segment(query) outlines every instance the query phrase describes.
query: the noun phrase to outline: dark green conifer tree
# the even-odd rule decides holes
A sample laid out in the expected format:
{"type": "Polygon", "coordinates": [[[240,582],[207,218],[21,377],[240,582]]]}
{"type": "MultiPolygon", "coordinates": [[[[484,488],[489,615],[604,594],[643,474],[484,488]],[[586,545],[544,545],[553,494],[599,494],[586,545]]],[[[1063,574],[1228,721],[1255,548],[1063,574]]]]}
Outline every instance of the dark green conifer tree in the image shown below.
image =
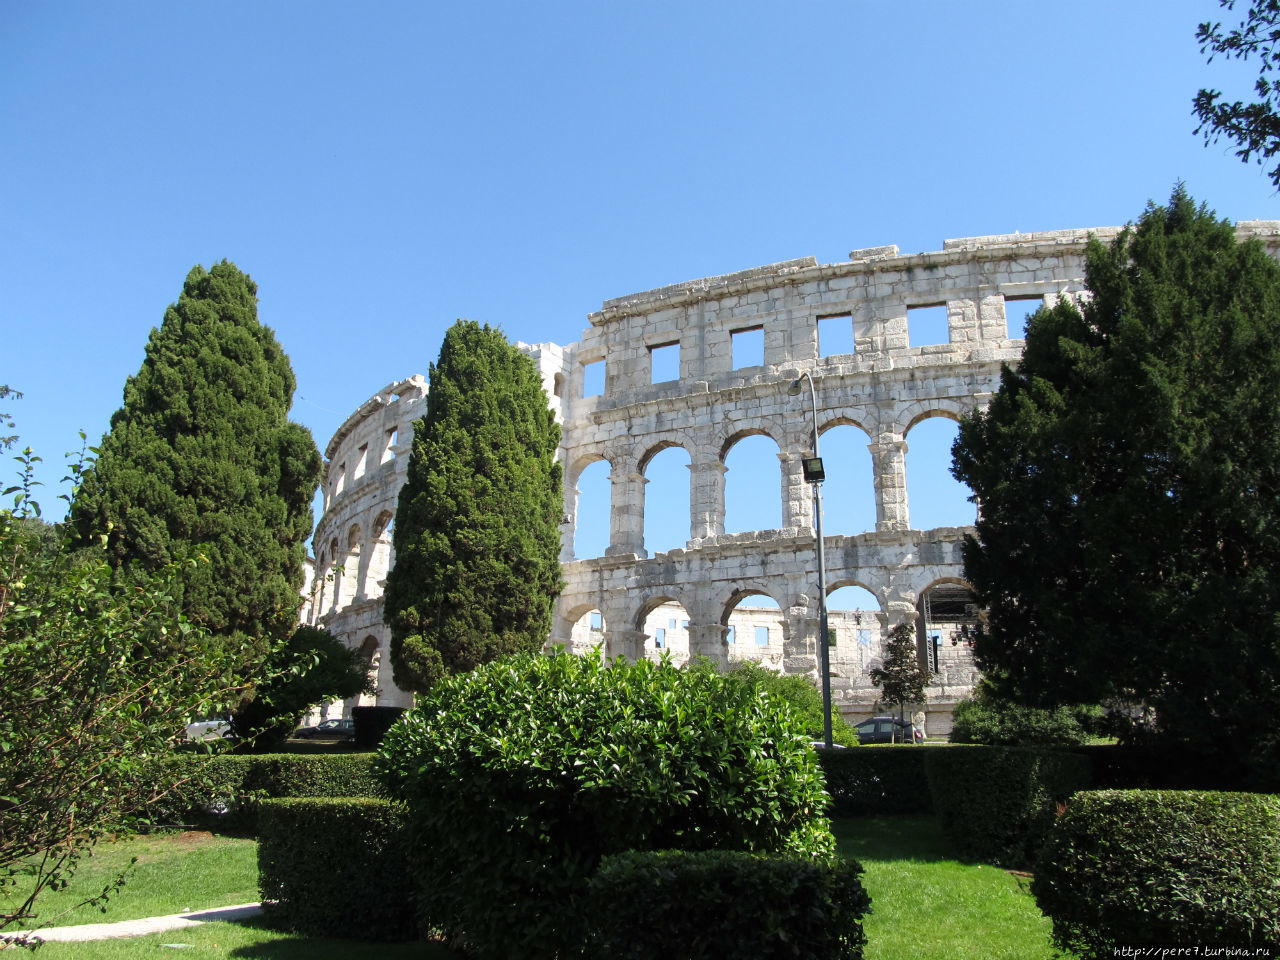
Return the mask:
{"type": "Polygon", "coordinates": [[[540,649],[550,633],[553,604],[563,584],[558,561],[562,512],[561,467],[554,459],[561,435],[534,363],[506,340],[500,330],[461,320],[447,331],[437,363],[430,368],[426,416],[416,423],[406,482],[400,493],[394,533],[395,562],[385,585],[385,616],[392,629],[391,654],[397,684],[409,690],[424,691],[442,676],[465,671],[509,653],[540,649]]]}
{"type": "Polygon", "coordinates": [[[1193,202],[1179,186],[1167,206],[1149,206],[1139,222],[1108,246],[1091,240],[1086,255],[1086,285],[1092,296],[1079,307],[1066,298],[1032,316],[1028,324],[1024,356],[1016,370],[1006,369],[990,407],[964,420],[954,448],[954,474],[972,488],[983,510],[964,547],[965,574],[989,613],[989,626],[975,644],[975,655],[998,694],[1035,707],[1122,699],[1154,707],[1158,733],[1180,746],[1242,761],[1260,777],[1280,778],[1280,740],[1270,719],[1280,710],[1280,376],[1280,267],[1256,240],[1238,244],[1232,226],[1193,202]]]}
{"type": "Polygon", "coordinates": [[[312,526],[311,500],[319,480],[321,460],[309,430],[288,420],[295,380],[288,358],[270,330],[257,321],[256,283],[225,259],[207,271],[198,265],[187,275],[179,301],[167,307],[161,327],[152,330],[141,369],[125,385],[123,406],[113,416],[95,461],[75,498],[71,517],[79,536],[87,540],[105,532],[111,561],[119,567],[152,570],[201,554],[211,562],[191,566],[182,580],[182,606],[189,618],[261,655],[268,640],[284,640],[297,624],[307,536],[312,526]]]}

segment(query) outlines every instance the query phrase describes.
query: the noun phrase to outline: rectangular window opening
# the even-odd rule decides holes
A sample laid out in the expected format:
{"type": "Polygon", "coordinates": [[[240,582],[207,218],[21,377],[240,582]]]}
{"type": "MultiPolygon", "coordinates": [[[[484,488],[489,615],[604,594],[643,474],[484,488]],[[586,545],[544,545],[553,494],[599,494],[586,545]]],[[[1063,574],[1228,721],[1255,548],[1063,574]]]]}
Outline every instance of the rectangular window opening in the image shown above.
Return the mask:
{"type": "Polygon", "coordinates": [[[386,433],[386,441],[381,462],[385,463],[394,459],[396,455],[395,448],[398,438],[398,428],[393,428],[386,433]]]}
{"type": "Polygon", "coordinates": [[[605,363],[602,359],[586,362],[582,365],[583,375],[583,391],[581,395],[585,398],[603,395],[605,383],[605,363]]]}
{"type": "Polygon", "coordinates": [[[666,628],[658,628],[655,632],[655,647],[660,649],[666,646],[666,628]]]}
{"type": "Polygon", "coordinates": [[[679,341],[671,343],[649,346],[651,369],[651,383],[655,384],[671,381],[678,380],[680,375],[679,341]]]}
{"type": "Polygon", "coordinates": [[[945,304],[908,307],[907,311],[909,344],[913,347],[938,344],[948,344],[950,341],[947,317],[947,308],[945,304]]]}
{"type": "Polygon", "coordinates": [[[732,368],[737,369],[764,365],[764,331],[762,325],[754,327],[731,331],[732,368]]]}
{"type": "Polygon", "coordinates": [[[817,321],[819,357],[854,354],[855,350],[852,317],[849,313],[818,317],[817,321]]]}
{"type": "Polygon", "coordinates": [[[354,478],[357,479],[365,474],[367,463],[368,445],[364,444],[359,447],[358,452],[358,457],[354,472],[354,478]]]}
{"type": "Polygon", "coordinates": [[[335,497],[342,493],[345,486],[345,476],[346,470],[345,463],[339,465],[336,478],[334,482],[333,495],[335,497]]]}
{"type": "Polygon", "coordinates": [[[1005,297],[1005,306],[1007,329],[1007,338],[1012,339],[1025,339],[1026,323],[1029,317],[1044,305],[1044,297],[1021,297],[1011,298],[1005,297]]]}
{"type": "Polygon", "coordinates": [[[755,642],[757,646],[768,646],[769,642],[769,628],[766,626],[757,626],[755,629],[755,642]]]}
{"type": "Polygon", "coordinates": [[[598,611],[592,611],[590,614],[590,630],[594,632],[600,632],[603,628],[602,614],[598,611]]]}

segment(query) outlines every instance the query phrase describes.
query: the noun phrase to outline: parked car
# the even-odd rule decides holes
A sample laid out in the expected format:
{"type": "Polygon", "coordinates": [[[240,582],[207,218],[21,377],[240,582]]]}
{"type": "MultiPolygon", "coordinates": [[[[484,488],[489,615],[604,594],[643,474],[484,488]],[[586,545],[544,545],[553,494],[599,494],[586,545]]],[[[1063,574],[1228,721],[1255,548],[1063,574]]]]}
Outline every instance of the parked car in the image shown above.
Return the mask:
{"type": "Polygon", "coordinates": [[[231,737],[231,731],[230,724],[227,718],[217,717],[195,721],[186,725],[185,732],[187,739],[198,741],[203,740],[211,740],[231,737]]]}
{"type": "Polygon", "coordinates": [[[355,727],[353,719],[349,718],[330,718],[321,721],[315,726],[302,727],[294,731],[294,738],[337,739],[350,739],[354,737],[355,727]]]}
{"type": "Polygon", "coordinates": [[[857,733],[861,744],[891,743],[913,743],[913,727],[911,723],[889,716],[871,717],[852,726],[857,733]]]}

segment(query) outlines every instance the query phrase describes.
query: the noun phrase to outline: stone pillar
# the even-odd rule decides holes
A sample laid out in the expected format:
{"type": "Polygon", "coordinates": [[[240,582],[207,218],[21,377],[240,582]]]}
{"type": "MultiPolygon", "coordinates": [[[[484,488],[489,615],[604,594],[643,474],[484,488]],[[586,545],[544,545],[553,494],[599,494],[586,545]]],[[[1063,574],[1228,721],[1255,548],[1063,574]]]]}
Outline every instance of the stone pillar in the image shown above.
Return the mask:
{"type": "Polygon", "coordinates": [[[644,487],[647,482],[633,461],[627,464],[628,469],[615,468],[611,474],[611,541],[605,556],[628,555],[634,554],[642,558],[647,556],[643,541],[644,521],[644,487]]]}
{"type": "Polygon", "coordinates": [[[637,662],[645,656],[644,645],[649,636],[642,632],[631,630],[606,630],[604,651],[607,659],[622,657],[632,662],[637,662]]]}
{"type": "Polygon", "coordinates": [[[814,522],[813,509],[813,492],[811,486],[803,480],[802,455],[778,453],[781,463],[783,508],[782,515],[782,527],[793,528],[812,531],[814,522]]]}
{"type": "Polygon", "coordinates": [[[716,461],[688,465],[691,472],[690,493],[690,540],[696,540],[724,534],[725,502],[725,474],[727,469],[722,462],[716,461]]]}
{"type": "Polygon", "coordinates": [[[728,666],[727,627],[721,624],[691,623],[688,629],[690,658],[701,655],[710,658],[723,673],[728,666]]]}
{"type": "Polygon", "coordinates": [[[879,440],[867,445],[872,457],[877,518],[876,531],[904,531],[910,528],[906,481],[905,457],[907,448],[906,439],[886,434],[879,440]]]}

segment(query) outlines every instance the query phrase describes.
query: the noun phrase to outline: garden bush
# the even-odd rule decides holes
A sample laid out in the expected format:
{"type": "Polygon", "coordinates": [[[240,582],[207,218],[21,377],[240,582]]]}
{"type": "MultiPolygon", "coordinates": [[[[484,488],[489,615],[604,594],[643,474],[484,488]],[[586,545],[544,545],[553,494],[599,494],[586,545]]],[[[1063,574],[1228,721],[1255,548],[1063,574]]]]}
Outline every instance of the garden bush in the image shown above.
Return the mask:
{"type": "Polygon", "coordinates": [[[202,822],[211,815],[230,825],[252,832],[257,801],[264,798],[305,797],[379,797],[386,793],[373,770],[373,754],[265,754],[261,755],[180,753],[174,755],[167,768],[175,786],[168,797],[149,811],[149,820],[161,824],[189,824],[202,822]]]}
{"type": "Polygon", "coordinates": [[[407,940],[416,936],[416,918],[404,808],[385,800],[370,799],[294,798],[262,801],[259,806],[259,885],[268,915],[286,928],[314,936],[383,940],[407,940]]]}
{"type": "Polygon", "coordinates": [[[604,859],[588,887],[589,912],[593,919],[593,956],[647,960],[763,960],[803,957],[809,960],[855,960],[862,957],[865,938],[860,920],[870,909],[870,899],[860,882],[861,866],[852,860],[777,858],[730,851],[624,853],[604,859]]]}
{"type": "Polygon", "coordinates": [[[980,691],[974,698],[961,700],[954,709],[951,742],[957,743],[1016,746],[1021,745],[1052,745],[1069,746],[1085,744],[1092,737],[1085,721],[1090,719],[1090,708],[1061,706],[1053,709],[1029,707],[993,697],[980,691]]]}
{"type": "Polygon", "coordinates": [[[1057,812],[1057,805],[1089,784],[1089,762],[1084,756],[1050,748],[1025,747],[955,746],[926,752],[925,768],[935,811],[945,836],[961,857],[1011,868],[1026,868],[1033,860],[1057,812]]]}
{"type": "Polygon", "coordinates": [[[948,747],[913,747],[898,748],[821,749],[817,751],[819,761],[824,771],[827,789],[832,799],[832,813],[837,816],[851,816],[889,814],[932,813],[933,807],[925,766],[926,754],[948,747]]]}
{"type": "Polygon", "coordinates": [[[719,848],[813,856],[832,855],[835,844],[823,814],[828,803],[821,772],[802,726],[786,706],[709,672],[678,670],[667,662],[603,662],[600,656],[519,654],[441,681],[389,732],[380,750],[380,765],[392,795],[409,803],[421,851],[416,870],[422,893],[423,922],[451,937],[464,936],[468,951],[482,957],[571,957],[585,949],[586,920],[583,903],[587,882],[604,856],[631,850],[719,848]]]}
{"type": "Polygon", "coordinates": [[[1231,947],[1256,949],[1248,956],[1280,956],[1280,798],[1266,795],[1199,791],[1096,791],[1077,794],[1049,833],[1038,861],[1031,889],[1042,911],[1052,920],[1054,944],[1088,958],[1113,958],[1121,947],[1231,947]]]}

